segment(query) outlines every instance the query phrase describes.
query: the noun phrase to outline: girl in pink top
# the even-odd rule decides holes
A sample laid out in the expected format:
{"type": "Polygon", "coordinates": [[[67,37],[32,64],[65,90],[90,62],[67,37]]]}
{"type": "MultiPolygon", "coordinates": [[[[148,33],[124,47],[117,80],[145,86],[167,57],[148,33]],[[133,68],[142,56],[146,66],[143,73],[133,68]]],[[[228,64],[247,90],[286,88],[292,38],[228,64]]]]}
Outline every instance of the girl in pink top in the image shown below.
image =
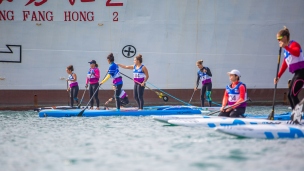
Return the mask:
{"type": "MultiPolygon", "coordinates": [[[[98,89],[99,85],[100,72],[98,68],[98,65],[95,60],[93,60],[87,63],[90,63],[90,68],[87,74],[86,83],[86,87],[87,89],[89,83],[90,85],[89,90],[90,94],[90,98],[92,98],[93,95],[96,90],[98,89]]],[[[94,101],[94,97],[96,101],[97,110],[99,110],[99,104],[98,91],[97,91],[94,96],[90,103],[90,109],[93,109],[94,101]]]]}

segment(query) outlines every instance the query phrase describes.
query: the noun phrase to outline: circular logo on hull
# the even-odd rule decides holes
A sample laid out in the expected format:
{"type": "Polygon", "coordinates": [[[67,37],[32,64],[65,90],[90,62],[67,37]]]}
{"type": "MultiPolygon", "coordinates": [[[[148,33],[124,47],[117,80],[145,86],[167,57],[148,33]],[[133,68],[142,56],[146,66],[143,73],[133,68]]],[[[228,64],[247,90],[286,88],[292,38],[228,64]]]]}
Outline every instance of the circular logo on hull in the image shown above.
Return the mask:
{"type": "Polygon", "coordinates": [[[136,52],[136,48],[134,46],[130,45],[126,45],[122,50],[123,57],[124,56],[127,58],[131,58],[135,56],[136,52]]]}

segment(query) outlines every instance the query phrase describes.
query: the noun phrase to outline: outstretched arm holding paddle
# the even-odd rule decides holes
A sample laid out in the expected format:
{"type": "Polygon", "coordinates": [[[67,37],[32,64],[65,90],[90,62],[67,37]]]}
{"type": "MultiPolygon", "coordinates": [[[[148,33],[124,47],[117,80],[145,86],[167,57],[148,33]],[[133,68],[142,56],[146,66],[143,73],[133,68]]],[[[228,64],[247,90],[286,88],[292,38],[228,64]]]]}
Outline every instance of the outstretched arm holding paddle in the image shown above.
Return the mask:
{"type": "Polygon", "coordinates": [[[141,110],[143,110],[144,102],[143,96],[145,87],[145,83],[146,83],[149,77],[148,70],[142,63],[143,59],[141,53],[134,58],[134,65],[132,66],[128,66],[120,64],[116,64],[120,67],[126,69],[133,69],[134,91],[134,97],[138,105],[138,109],[141,110]]]}
{"type": "Polygon", "coordinates": [[[228,105],[224,107],[223,107],[218,111],[213,112],[208,114],[208,116],[221,112],[227,110],[231,108],[233,108],[247,102],[251,102],[251,99],[249,98],[245,100],[234,104],[232,105],[228,105]]]}

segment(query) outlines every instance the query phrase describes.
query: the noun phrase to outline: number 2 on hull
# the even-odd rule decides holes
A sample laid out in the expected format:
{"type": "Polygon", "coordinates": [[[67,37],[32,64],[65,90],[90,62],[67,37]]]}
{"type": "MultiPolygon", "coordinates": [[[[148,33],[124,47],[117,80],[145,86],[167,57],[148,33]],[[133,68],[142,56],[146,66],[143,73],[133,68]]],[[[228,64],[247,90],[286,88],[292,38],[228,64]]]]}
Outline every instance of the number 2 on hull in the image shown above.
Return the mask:
{"type": "Polygon", "coordinates": [[[116,22],[118,21],[118,12],[113,12],[113,17],[114,15],[113,21],[116,22]]]}

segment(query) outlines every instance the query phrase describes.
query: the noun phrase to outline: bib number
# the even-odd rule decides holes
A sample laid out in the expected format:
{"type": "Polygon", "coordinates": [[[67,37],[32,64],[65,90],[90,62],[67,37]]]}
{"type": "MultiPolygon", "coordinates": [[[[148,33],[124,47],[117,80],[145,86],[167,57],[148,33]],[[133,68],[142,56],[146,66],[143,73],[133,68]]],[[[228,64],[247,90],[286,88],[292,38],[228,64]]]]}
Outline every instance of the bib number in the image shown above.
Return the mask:
{"type": "Polygon", "coordinates": [[[237,95],[229,95],[229,97],[228,101],[232,102],[236,102],[238,98],[237,95]]]}
{"type": "Polygon", "coordinates": [[[134,76],[134,78],[139,78],[139,74],[137,73],[135,73],[134,76]]]}

